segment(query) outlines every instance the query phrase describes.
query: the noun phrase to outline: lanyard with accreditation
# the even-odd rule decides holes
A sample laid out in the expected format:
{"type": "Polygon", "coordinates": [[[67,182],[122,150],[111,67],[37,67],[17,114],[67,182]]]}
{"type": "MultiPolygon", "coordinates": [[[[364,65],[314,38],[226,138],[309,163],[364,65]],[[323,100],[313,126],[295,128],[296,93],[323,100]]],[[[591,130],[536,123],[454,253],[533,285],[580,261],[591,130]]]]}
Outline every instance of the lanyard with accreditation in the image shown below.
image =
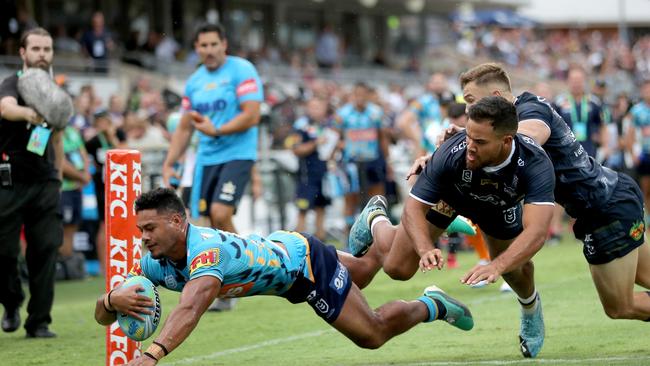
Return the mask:
{"type": "Polygon", "coordinates": [[[580,119],[578,119],[578,114],[576,108],[576,102],[572,95],[569,95],[568,99],[570,104],[570,113],[573,131],[578,142],[582,142],[587,140],[587,127],[589,111],[589,103],[586,96],[582,96],[580,103],[580,119]]]}

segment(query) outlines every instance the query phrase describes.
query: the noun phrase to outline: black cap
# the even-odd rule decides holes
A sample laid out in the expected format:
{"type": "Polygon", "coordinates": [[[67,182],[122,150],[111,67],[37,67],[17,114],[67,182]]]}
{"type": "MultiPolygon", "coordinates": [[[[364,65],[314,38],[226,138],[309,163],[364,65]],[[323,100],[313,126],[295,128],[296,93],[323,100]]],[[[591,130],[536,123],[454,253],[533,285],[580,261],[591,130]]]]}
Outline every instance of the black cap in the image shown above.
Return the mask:
{"type": "Polygon", "coordinates": [[[605,80],[603,79],[596,79],[594,83],[595,86],[599,87],[603,87],[603,88],[607,87],[607,84],[605,80]]]}
{"type": "Polygon", "coordinates": [[[439,95],[439,103],[444,106],[444,105],[448,105],[454,102],[455,101],[455,97],[453,93],[449,91],[446,91],[439,95]]]}
{"type": "Polygon", "coordinates": [[[104,117],[108,117],[110,116],[108,110],[103,108],[101,109],[99,109],[94,112],[93,117],[94,119],[98,119],[104,117]]]}

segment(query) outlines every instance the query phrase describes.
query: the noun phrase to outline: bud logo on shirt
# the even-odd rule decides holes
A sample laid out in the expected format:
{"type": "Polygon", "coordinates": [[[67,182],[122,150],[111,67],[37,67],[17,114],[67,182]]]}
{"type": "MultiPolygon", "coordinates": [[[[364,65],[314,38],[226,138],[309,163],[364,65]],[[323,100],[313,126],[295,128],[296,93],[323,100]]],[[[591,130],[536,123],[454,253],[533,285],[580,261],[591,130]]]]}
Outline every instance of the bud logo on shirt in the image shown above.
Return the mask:
{"type": "Polygon", "coordinates": [[[190,265],[190,275],[195,271],[203,267],[208,266],[213,266],[217,264],[219,260],[219,248],[212,248],[202,252],[195,256],[190,265]]]}
{"type": "Polygon", "coordinates": [[[237,96],[240,97],[247,94],[254,93],[258,91],[258,87],[256,82],[255,79],[247,79],[238,85],[236,92],[237,96]]]}

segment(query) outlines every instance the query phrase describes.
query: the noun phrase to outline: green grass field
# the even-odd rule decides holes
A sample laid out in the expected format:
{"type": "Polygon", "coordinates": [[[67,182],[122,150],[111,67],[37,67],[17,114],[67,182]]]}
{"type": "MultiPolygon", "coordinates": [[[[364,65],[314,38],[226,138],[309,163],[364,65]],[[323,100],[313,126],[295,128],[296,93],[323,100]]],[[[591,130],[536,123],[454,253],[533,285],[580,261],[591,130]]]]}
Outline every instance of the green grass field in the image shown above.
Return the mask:
{"type": "MultiPolygon", "coordinates": [[[[422,324],[373,351],[360,349],[325,323],[305,304],[292,305],[281,298],[261,297],[243,299],[234,312],[205,314],[195,332],[175,351],[160,363],[166,365],[500,365],[534,364],[555,365],[650,365],[649,339],[650,331],[649,324],[637,321],[613,321],[604,316],[579,245],[572,241],[557,246],[545,247],[535,258],[537,285],[543,300],[547,336],[543,350],[536,360],[524,360],[518,350],[519,309],[513,294],[499,293],[498,284],[479,289],[472,289],[460,284],[457,279],[477,260],[473,253],[464,253],[458,258],[462,268],[417,275],[409,282],[394,282],[382,274],[364,291],[371,306],[378,306],[391,299],[414,299],[429,284],[434,283],[468,304],[475,318],[475,328],[469,332],[463,332],[443,322],[422,324]]],[[[52,329],[60,336],[53,340],[26,340],[22,329],[12,334],[0,333],[0,365],[102,365],[104,361],[104,328],[97,325],[93,318],[95,300],[104,287],[99,278],[85,281],[57,283],[52,329]]],[[[177,294],[162,290],[163,318],[167,316],[177,301],[177,294]]]]}

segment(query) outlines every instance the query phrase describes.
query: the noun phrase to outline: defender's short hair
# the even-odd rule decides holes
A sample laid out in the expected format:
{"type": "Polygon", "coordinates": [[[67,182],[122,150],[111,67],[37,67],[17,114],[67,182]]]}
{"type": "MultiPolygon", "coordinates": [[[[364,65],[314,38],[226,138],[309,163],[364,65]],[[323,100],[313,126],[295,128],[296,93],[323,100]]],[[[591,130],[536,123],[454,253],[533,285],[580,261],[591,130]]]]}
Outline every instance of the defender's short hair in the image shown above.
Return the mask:
{"type": "Polygon", "coordinates": [[[202,23],[196,28],[193,39],[193,43],[197,41],[200,34],[207,33],[216,32],[221,40],[226,40],[226,35],[224,27],[220,24],[210,23],[202,23]]]}
{"type": "Polygon", "coordinates": [[[461,74],[460,78],[461,88],[463,88],[471,82],[475,82],[478,85],[484,85],[490,83],[498,83],[503,85],[507,91],[511,91],[511,85],[509,76],[503,67],[497,63],[485,63],[472,68],[461,74]]]}
{"type": "Polygon", "coordinates": [[[28,37],[32,35],[36,35],[49,37],[52,38],[51,34],[45,29],[41,27],[36,27],[38,28],[33,28],[26,31],[22,33],[20,40],[20,48],[26,48],[27,46],[28,37]]]}
{"type": "Polygon", "coordinates": [[[159,213],[169,213],[173,214],[176,213],[180,215],[185,219],[186,217],[185,208],[181,200],[173,189],[167,188],[157,188],[153,190],[143,194],[136,199],[135,204],[135,211],[138,212],[143,210],[154,209],[159,213]]]}
{"type": "Polygon", "coordinates": [[[518,128],[518,121],[516,109],[514,105],[503,97],[497,96],[492,96],[483,98],[469,108],[468,113],[470,119],[478,123],[489,122],[497,134],[506,135],[515,135],[518,128]]]}

